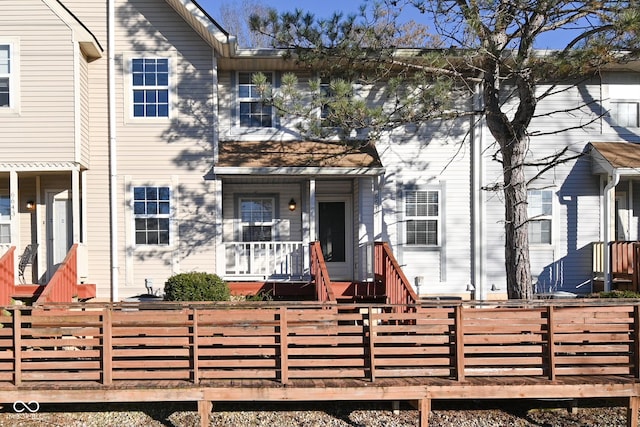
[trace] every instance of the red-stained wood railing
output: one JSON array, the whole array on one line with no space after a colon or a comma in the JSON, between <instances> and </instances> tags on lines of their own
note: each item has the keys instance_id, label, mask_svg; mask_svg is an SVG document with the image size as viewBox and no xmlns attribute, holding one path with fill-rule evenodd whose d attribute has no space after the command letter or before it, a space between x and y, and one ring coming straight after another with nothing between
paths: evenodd
<instances>
[{"instance_id":1,"label":"red-stained wood railing","mask_svg":"<svg viewBox=\"0 0 640 427\"><path fill-rule=\"evenodd\" d=\"M640 290L640 242L634 241L615 241L609 243L609 248L611 272L611 289L628 289L636 291ZM594 282L598 282L602 283L604 279L604 242L595 242L592 244L593 258L593 274Z\"/></svg>"},{"instance_id":2,"label":"red-stained wood railing","mask_svg":"<svg viewBox=\"0 0 640 427\"><path fill-rule=\"evenodd\" d=\"M316 300L322 302L335 302L336 300L334 293L331 286L331 282L321 248L320 242L317 241L310 244L310 261L311 274L316 285Z\"/></svg>"},{"instance_id":3,"label":"red-stained wood railing","mask_svg":"<svg viewBox=\"0 0 640 427\"><path fill-rule=\"evenodd\" d=\"M15 269L14 258L16 249L13 245L0 259L0 305L6 305L10 304L12 295L13 295L15 288Z\"/></svg>"},{"instance_id":4,"label":"red-stained wood railing","mask_svg":"<svg viewBox=\"0 0 640 427\"><path fill-rule=\"evenodd\" d=\"M418 297L395 258L387 242L376 242L374 249L374 273L376 280L381 280L385 285L388 304L401 305L414 304L418 301Z\"/></svg>"},{"instance_id":5,"label":"red-stained wood railing","mask_svg":"<svg viewBox=\"0 0 640 427\"><path fill-rule=\"evenodd\" d=\"M76 298L82 300L93 298L96 296L96 284L79 284L78 271L78 252L79 248L78 244L73 244L62 263L58 267L53 276L33 303L35 306L51 303L68 303L73 302Z\"/></svg>"},{"instance_id":6,"label":"red-stained wood railing","mask_svg":"<svg viewBox=\"0 0 640 427\"><path fill-rule=\"evenodd\" d=\"M37 308L14 306L6 307L8 314L0 318L0 382L24 386L68 381L78 385L97 383L112 386L129 381L173 380L202 385L209 381L269 380L285 384L297 379L362 379L373 383L383 378L443 378L461 381L471 377L536 378L540 380L592 376L615 376L631 379L638 378L640 356L638 342L639 302L604 303L600 302L576 303L523 302L520 306L508 302L496 303L431 302L417 310L397 310L391 305L331 304L336 310L327 310L327 304L314 302L286 305L267 303L182 305L173 303L103 305L90 304L66 306L47 305Z\"/></svg>"}]
</instances>

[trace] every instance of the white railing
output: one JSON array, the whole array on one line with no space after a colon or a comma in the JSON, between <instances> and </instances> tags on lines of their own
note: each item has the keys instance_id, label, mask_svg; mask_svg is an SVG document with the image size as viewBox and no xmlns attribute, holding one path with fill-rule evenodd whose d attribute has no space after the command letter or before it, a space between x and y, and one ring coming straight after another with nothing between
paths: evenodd
<instances>
[{"instance_id":1,"label":"white railing","mask_svg":"<svg viewBox=\"0 0 640 427\"><path fill-rule=\"evenodd\" d=\"M225 262L225 276L259 279L284 279L299 278L305 275L305 259L309 259L305 255L306 248L303 242L224 242Z\"/></svg>"}]
</instances>

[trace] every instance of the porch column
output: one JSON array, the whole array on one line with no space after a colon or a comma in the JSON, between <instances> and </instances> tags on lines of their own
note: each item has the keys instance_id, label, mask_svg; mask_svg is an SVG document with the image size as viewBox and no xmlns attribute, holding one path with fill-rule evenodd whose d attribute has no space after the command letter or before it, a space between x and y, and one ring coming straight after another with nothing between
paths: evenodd
<instances>
[{"instance_id":1,"label":"porch column","mask_svg":"<svg viewBox=\"0 0 640 427\"><path fill-rule=\"evenodd\" d=\"M79 178L80 174L77 165L71 172L71 177L72 185L71 190L72 212L72 238L73 244L80 243L80 217L81 219L80 210L80 180Z\"/></svg>"},{"instance_id":2,"label":"porch column","mask_svg":"<svg viewBox=\"0 0 640 427\"><path fill-rule=\"evenodd\" d=\"M317 219L316 208L316 183L315 179L309 179L309 202L308 206L309 210L308 220L309 228L309 237L311 243L317 240L316 233L316 223Z\"/></svg>"},{"instance_id":3,"label":"porch column","mask_svg":"<svg viewBox=\"0 0 640 427\"><path fill-rule=\"evenodd\" d=\"M9 183L10 211L10 235L11 245L17 247L17 253L20 253L20 248L18 247L19 231L18 215L19 209L18 175L15 170L11 170L9 173L10 182Z\"/></svg>"},{"instance_id":4,"label":"porch column","mask_svg":"<svg viewBox=\"0 0 640 427\"><path fill-rule=\"evenodd\" d=\"M615 199L615 188L619 182L620 176L615 168L604 190L603 211L604 209L603 222L603 233L604 257L603 261L604 283L604 290L607 292L611 290L611 255L610 248L611 236L615 235L615 219L614 215Z\"/></svg>"},{"instance_id":5,"label":"porch column","mask_svg":"<svg viewBox=\"0 0 640 427\"><path fill-rule=\"evenodd\" d=\"M223 215L222 211L223 195L223 181L217 177L214 182L214 207L213 205L214 217L215 261L215 265L216 273L222 278L226 273L226 268L225 263L226 253L223 240Z\"/></svg>"}]
</instances>

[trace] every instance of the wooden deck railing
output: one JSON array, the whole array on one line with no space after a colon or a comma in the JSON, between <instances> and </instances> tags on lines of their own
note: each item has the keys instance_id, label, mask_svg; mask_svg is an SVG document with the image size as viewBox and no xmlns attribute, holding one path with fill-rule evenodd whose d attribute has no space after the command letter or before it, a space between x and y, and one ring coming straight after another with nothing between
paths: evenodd
<instances>
[{"instance_id":1,"label":"wooden deck railing","mask_svg":"<svg viewBox=\"0 0 640 427\"><path fill-rule=\"evenodd\" d=\"M374 273L376 280L382 280L386 287L387 302L394 305L416 304L418 297L403 272L395 258L387 242L376 242L374 250Z\"/></svg>"},{"instance_id":2,"label":"wooden deck railing","mask_svg":"<svg viewBox=\"0 0 640 427\"><path fill-rule=\"evenodd\" d=\"M0 305L9 305L15 288L15 271L14 256L16 248L13 245L0 259Z\"/></svg>"},{"instance_id":3,"label":"wooden deck railing","mask_svg":"<svg viewBox=\"0 0 640 427\"><path fill-rule=\"evenodd\" d=\"M310 263L311 275L316 285L316 300L322 302L335 302L336 300L333 290L331 286L331 281L327 269L320 243L316 241L310 244Z\"/></svg>"},{"instance_id":4,"label":"wooden deck railing","mask_svg":"<svg viewBox=\"0 0 640 427\"><path fill-rule=\"evenodd\" d=\"M640 282L640 242L634 241L616 241L609 244L611 271L612 289L629 289L638 291ZM592 244L593 266L593 272L594 280L599 281L604 281L604 242L595 242Z\"/></svg>"},{"instance_id":5,"label":"wooden deck railing","mask_svg":"<svg viewBox=\"0 0 640 427\"><path fill-rule=\"evenodd\" d=\"M406 378L427 377L463 380L469 377L522 377L554 380L560 377L614 375L637 379L640 374L639 334L640 314L638 301L606 305L602 303L578 304L527 303L523 306L471 305L435 302L418 310L396 310L390 305L354 305L353 309L340 305L331 310L318 303L287 305L264 304L172 305L84 305L61 311L58 305L52 310L13 306L5 308L11 314L0 317L0 382L24 386L69 381L80 386L84 383L113 384L124 381L149 380L180 380L201 385L208 380L270 379L285 384L294 379L358 378L374 382L379 378Z\"/></svg>"}]
</instances>

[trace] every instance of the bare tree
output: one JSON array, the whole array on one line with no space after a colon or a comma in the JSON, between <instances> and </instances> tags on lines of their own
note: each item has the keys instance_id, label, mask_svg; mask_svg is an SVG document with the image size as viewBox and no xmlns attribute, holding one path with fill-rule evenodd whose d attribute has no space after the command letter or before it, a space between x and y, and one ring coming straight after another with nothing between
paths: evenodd
<instances>
[{"instance_id":1,"label":"bare tree","mask_svg":"<svg viewBox=\"0 0 640 427\"><path fill-rule=\"evenodd\" d=\"M529 127L539 101L550 94L537 91L538 85L556 80L593 75L603 64L621 60L618 49L636 48L640 18L639 7L635 0L592 1L547 0L386 0L367 10L363 5L360 14L346 16L336 12L331 18L318 20L302 11L250 18L252 29L272 38L274 45L291 48L298 60L314 64L315 69L328 69L327 74L334 76L341 72L341 80L334 82L332 95L321 101L332 107L336 122L350 131L354 128L378 130L410 122L418 123L435 117L469 113L453 109L451 92L482 87L482 109L487 125L499 148L495 156L502 166L502 182L495 187L503 192L505 204L505 262L508 296L513 299L530 299L533 293L529 255L527 197L527 165L536 164L547 170L572 158L565 150L540 161L528 159L531 137ZM395 102L393 109L369 108L348 92L353 83L386 80L388 94ZM404 7L416 7L434 26L437 36L413 38L391 18ZM542 34L567 32L573 36L561 50L541 56L534 48ZM452 46L448 49L427 50L418 56L398 56L396 40L417 42L416 47L427 48ZM288 106L283 99L288 99L285 92L279 107L302 113L290 93ZM370 140L380 135L369 131Z\"/></svg>"},{"instance_id":2,"label":"bare tree","mask_svg":"<svg viewBox=\"0 0 640 427\"><path fill-rule=\"evenodd\" d=\"M272 39L269 37L251 30L249 26L249 19L252 14L262 17L268 17L268 8L261 0L243 0L240 2L224 2L220 4L221 25L232 35L236 36L238 45L244 48L252 48L269 47Z\"/></svg>"}]
</instances>

